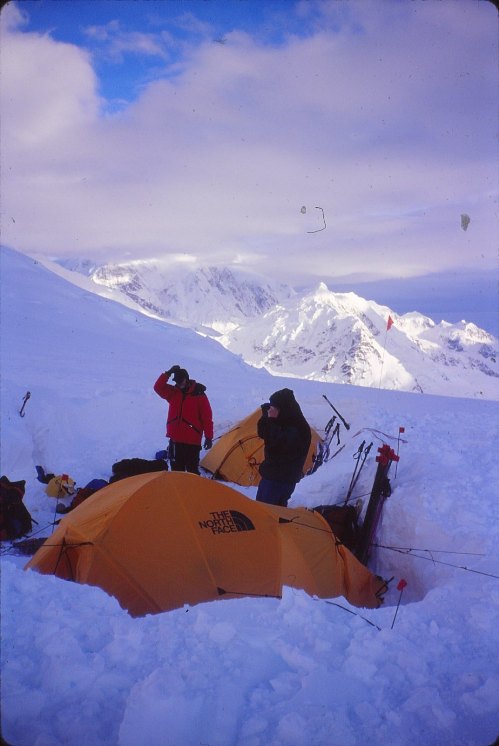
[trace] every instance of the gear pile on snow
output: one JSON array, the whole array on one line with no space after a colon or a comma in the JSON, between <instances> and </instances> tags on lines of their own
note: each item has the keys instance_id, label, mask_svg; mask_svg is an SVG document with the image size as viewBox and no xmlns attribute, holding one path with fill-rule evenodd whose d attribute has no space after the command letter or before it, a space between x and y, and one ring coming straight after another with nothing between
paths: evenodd
<instances>
[{"instance_id":1,"label":"gear pile on snow","mask_svg":"<svg viewBox=\"0 0 499 746\"><path fill-rule=\"evenodd\" d=\"M25 493L25 480L12 482L5 476L1 476L0 481L0 541L6 540L10 541L21 537L29 533L32 529L32 517L22 501Z\"/></svg>"}]
</instances>

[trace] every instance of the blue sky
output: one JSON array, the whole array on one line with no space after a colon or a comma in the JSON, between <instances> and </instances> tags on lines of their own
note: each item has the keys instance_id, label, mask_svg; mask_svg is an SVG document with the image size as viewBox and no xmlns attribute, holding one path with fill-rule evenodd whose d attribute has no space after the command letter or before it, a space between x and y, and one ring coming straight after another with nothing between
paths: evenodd
<instances>
[{"instance_id":1,"label":"blue sky","mask_svg":"<svg viewBox=\"0 0 499 746\"><path fill-rule=\"evenodd\" d=\"M28 15L24 29L44 33L48 31L55 40L71 43L90 50L99 79L98 84L100 94L106 99L108 108L123 106L137 97L145 85L160 77L176 76L187 45L210 42L226 44L226 34L235 30L245 31L267 44L277 45L284 42L288 34L305 35L310 24L292 12L296 4L293 0L275 0L271 3L259 0L21 0L15 4Z\"/></svg>"},{"instance_id":2,"label":"blue sky","mask_svg":"<svg viewBox=\"0 0 499 746\"><path fill-rule=\"evenodd\" d=\"M480 297L483 312L497 311L493 277L497 270L497 10L487 0L271 0L26 0L5 5L1 15L2 69L2 241L15 249L58 257L81 256L117 262L168 255L172 262L230 264L302 285L320 278L338 286L368 289L376 301L390 302L376 293L391 287L406 304L423 304L425 289L442 279L442 298L462 297L463 279L473 274L475 291L462 304L468 307ZM466 232L461 227L462 213L472 218Z\"/></svg>"}]
</instances>

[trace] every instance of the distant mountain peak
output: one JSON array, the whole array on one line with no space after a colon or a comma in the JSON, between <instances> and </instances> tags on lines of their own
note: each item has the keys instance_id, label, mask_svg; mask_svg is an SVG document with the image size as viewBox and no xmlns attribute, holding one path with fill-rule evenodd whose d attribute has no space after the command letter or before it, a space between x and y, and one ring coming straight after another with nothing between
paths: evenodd
<instances>
[{"instance_id":1,"label":"distant mountain peak","mask_svg":"<svg viewBox=\"0 0 499 746\"><path fill-rule=\"evenodd\" d=\"M464 321L454 324L443 321L437 324L430 318L415 311L399 315L389 308L349 292L336 293L330 290L325 282L320 282L313 288L297 293L291 287L270 281L258 275L226 266L178 264L173 265L162 259L96 266L84 261L74 263L78 270L87 273L96 285L107 287L142 308L145 312L215 337L225 347L252 365L265 368L273 374L324 381L454 396L497 398L499 340L473 324ZM391 329L386 329L389 316L394 320Z\"/></svg>"},{"instance_id":2,"label":"distant mountain peak","mask_svg":"<svg viewBox=\"0 0 499 746\"><path fill-rule=\"evenodd\" d=\"M389 308L361 298L354 293L335 294L322 284L310 292L291 299L269 310L260 318L228 331L219 341L252 365L265 368L273 374L319 380L426 393L472 397L497 398L497 359L499 352L498 340L472 324L437 324L424 315L413 312L399 316ZM393 318L394 325L387 331L388 316Z\"/></svg>"},{"instance_id":3,"label":"distant mountain peak","mask_svg":"<svg viewBox=\"0 0 499 746\"><path fill-rule=\"evenodd\" d=\"M117 290L145 310L167 320L189 325L195 329L220 333L230 330L246 320L259 316L283 300L291 298L295 292L290 286L271 282L257 275L224 266L207 265L194 267L180 264L170 265L163 260L100 265L89 275L95 283Z\"/></svg>"}]
</instances>

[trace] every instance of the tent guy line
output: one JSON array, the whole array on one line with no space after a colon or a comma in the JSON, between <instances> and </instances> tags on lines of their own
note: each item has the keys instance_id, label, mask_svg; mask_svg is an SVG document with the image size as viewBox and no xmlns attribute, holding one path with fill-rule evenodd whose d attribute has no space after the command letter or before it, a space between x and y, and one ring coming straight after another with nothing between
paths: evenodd
<instances>
[{"instance_id":1,"label":"tent guy line","mask_svg":"<svg viewBox=\"0 0 499 746\"><path fill-rule=\"evenodd\" d=\"M402 550L394 547L372 543L371 546L386 549L412 557L426 560L431 562L434 564L440 564L473 573L493 578L499 580L499 575L497 575L483 571L478 570L464 566L457 565L440 560L435 559L432 557L427 557L413 553L413 550ZM418 550L421 551L426 551L430 552L433 550Z\"/></svg>"}]
</instances>

